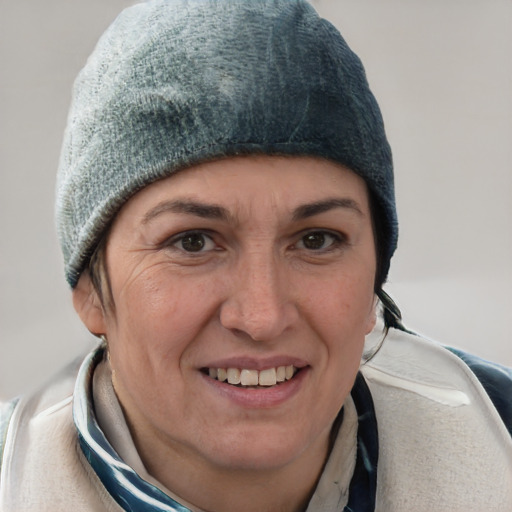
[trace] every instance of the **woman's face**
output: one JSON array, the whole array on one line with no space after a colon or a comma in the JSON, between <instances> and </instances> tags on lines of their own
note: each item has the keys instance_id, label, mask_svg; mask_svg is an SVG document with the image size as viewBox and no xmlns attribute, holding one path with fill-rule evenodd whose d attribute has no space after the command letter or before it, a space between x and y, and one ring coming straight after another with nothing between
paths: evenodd
<instances>
[{"instance_id":1,"label":"woman's face","mask_svg":"<svg viewBox=\"0 0 512 512\"><path fill-rule=\"evenodd\" d=\"M139 445L160 443L179 455L214 468L273 469L326 450L330 428L352 386L359 366L365 336L374 326L374 301L375 251L367 191L364 181L352 172L334 163L310 157L235 157L199 165L148 186L126 203L112 226L106 252L113 304L100 319L108 339L114 386Z\"/></svg>"}]
</instances>

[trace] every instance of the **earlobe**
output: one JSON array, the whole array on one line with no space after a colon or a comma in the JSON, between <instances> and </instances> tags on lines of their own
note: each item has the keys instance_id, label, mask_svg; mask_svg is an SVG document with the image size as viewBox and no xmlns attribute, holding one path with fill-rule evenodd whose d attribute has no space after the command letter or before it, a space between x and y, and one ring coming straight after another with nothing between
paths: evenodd
<instances>
[{"instance_id":1,"label":"earlobe","mask_svg":"<svg viewBox=\"0 0 512 512\"><path fill-rule=\"evenodd\" d=\"M80 277L78 282L72 293L73 303L75 309L84 324L91 333L98 336L106 333L106 323L104 310L99 296L93 284L88 272L84 271Z\"/></svg>"}]
</instances>

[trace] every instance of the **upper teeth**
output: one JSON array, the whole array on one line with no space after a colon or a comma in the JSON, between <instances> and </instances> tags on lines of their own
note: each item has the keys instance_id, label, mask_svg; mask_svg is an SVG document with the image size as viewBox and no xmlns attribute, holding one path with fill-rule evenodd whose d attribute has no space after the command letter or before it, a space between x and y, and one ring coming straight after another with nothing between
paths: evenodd
<instances>
[{"instance_id":1,"label":"upper teeth","mask_svg":"<svg viewBox=\"0 0 512 512\"><path fill-rule=\"evenodd\" d=\"M227 381L229 384L247 386L273 386L280 382L291 379L294 375L297 369L292 365L264 369L260 371L252 369L224 368L209 368L209 376L222 382Z\"/></svg>"}]
</instances>

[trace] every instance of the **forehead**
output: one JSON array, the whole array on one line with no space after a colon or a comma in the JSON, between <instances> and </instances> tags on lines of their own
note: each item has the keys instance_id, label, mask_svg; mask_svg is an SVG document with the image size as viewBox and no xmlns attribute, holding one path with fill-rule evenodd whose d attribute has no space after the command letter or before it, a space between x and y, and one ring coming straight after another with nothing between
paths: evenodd
<instances>
[{"instance_id":1,"label":"forehead","mask_svg":"<svg viewBox=\"0 0 512 512\"><path fill-rule=\"evenodd\" d=\"M178 199L218 204L237 213L252 210L293 210L304 204L322 201L328 198L343 198L353 200L364 214L368 211L368 194L366 184L363 179L347 168L337 163L320 158L301 156L268 156L253 155L227 158L199 164L180 171L174 175L155 182L137 193L127 202L120 213L127 211L142 213L146 212L162 202Z\"/></svg>"}]
</instances>

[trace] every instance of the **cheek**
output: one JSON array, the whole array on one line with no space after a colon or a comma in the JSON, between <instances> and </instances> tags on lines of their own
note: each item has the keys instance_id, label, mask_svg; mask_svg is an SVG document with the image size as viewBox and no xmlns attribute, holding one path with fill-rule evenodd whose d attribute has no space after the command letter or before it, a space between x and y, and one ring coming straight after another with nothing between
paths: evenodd
<instances>
[{"instance_id":1,"label":"cheek","mask_svg":"<svg viewBox=\"0 0 512 512\"><path fill-rule=\"evenodd\" d=\"M373 275L354 277L355 274L341 275L323 283L310 283L308 305L304 307L304 316L309 315L309 321L322 339L326 349L327 365L334 374L334 379L347 379L347 383L354 376L358 369L364 347L365 337L369 329L373 324L374 310Z\"/></svg>"},{"instance_id":2,"label":"cheek","mask_svg":"<svg viewBox=\"0 0 512 512\"><path fill-rule=\"evenodd\" d=\"M326 329L341 330L340 333L348 329L365 331L369 319L373 317L374 306L373 276L369 273L365 274L351 273L341 274L324 281L311 280L306 286L307 308L314 311L317 318L321 320Z\"/></svg>"},{"instance_id":3,"label":"cheek","mask_svg":"<svg viewBox=\"0 0 512 512\"><path fill-rule=\"evenodd\" d=\"M193 401L191 396L186 394L185 378L191 353L193 353L197 337L215 309L212 298L214 291L205 289L205 283L193 285L188 278L186 284L177 279L169 280L160 271L130 283L117 298L115 314L108 337L109 341L111 365L114 371L114 387L124 405L131 404L130 410L144 410L146 416L157 416L167 408L161 404L174 404L177 408L180 404L185 407Z\"/></svg>"},{"instance_id":4,"label":"cheek","mask_svg":"<svg viewBox=\"0 0 512 512\"><path fill-rule=\"evenodd\" d=\"M145 272L122 287L120 292L115 298L115 308L108 335L111 348L113 365L117 364L120 371L143 374L145 379L161 379L162 368L177 368L194 342L195 337L216 310L215 284L203 279L197 283L189 276L182 278L173 275L172 280L164 268L155 268L153 272Z\"/></svg>"},{"instance_id":5,"label":"cheek","mask_svg":"<svg viewBox=\"0 0 512 512\"><path fill-rule=\"evenodd\" d=\"M339 276L320 285L311 283L309 287L310 296L308 306L304 308L304 316L308 315L307 321L314 329L317 341L316 354L318 354L317 367L319 371L314 374L315 381L313 387L323 392L315 395L315 412L319 425L330 425L338 413L344 401L349 394L360 367L365 340L366 322L372 308L373 298L373 281L369 279L356 280L348 276Z\"/></svg>"}]
</instances>

